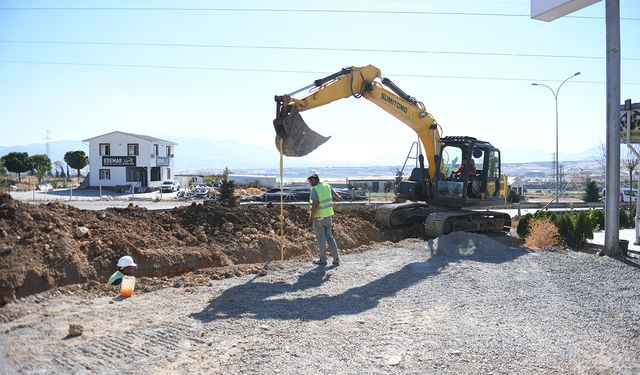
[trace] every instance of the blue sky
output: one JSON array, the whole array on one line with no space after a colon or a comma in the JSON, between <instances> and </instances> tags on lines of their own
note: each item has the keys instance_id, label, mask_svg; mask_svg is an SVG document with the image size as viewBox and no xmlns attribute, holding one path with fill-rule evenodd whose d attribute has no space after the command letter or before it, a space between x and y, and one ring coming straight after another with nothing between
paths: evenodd
<instances>
[{"instance_id":1,"label":"blue sky","mask_svg":"<svg viewBox=\"0 0 640 375\"><path fill-rule=\"evenodd\" d=\"M519 150L539 150L550 161L555 150L555 110L553 94L546 88L530 86L533 81L555 87L578 70L583 74L567 82L559 93L560 153L578 153L605 141L606 89L604 1L550 23L529 19L530 1L393 1L382 0L303 2L267 1L68 1L0 0L0 147L44 142L48 129L52 140L79 140L117 130L168 138L174 136L234 140L274 149L274 95L289 93L346 66L374 65L402 89L422 102L442 126L445 135L468 135L487 140L503 150L504 161L515 160ZM302 114L311 128L333 139L305 158L315 162L340 159L359 161L388 158L390 165L401 164L416 136L410 129L364 99L349 98ZM621 98L640 102L640 2L621 0Z\"/></svg>"}]
</instances>

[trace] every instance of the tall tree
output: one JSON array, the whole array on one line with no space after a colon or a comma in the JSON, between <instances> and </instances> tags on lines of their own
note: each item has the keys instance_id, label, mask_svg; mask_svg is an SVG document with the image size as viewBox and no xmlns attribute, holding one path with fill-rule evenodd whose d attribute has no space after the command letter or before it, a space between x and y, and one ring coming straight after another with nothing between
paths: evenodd
<instances>
[{"instance_id":1,"label":"tall tree","mask_svg":"<svg viewBox=\"0 0 640 375\"><path fill-rule=\"evenodd\" d=\"M76 169L78 182L79 182L80 178L80 170L87 166L89 164L89 160L84 151L79 150L77 151L70 151L65 153L64 160L71 168Z\"/></svg>"},{"instance_id":2,"label":"tall tree","mask_svg":"<svg viewBox=\"0 0 640 375\"><path fill-rule=\"evenodd\" d=\"M55 167L56 177L65 177L64 168L63 169L63 164L61 161L57 160L58 161L54 161L53 164Z\"/></svg>"},{"instance_id":3,"label":"tall tree","mask_svg":"<svg viewBox=\"0 0 640 375\"><path fill-rule=\"evenodd\" d=\"M6 177L6 170L3 159L4 158L0 158L0 176L4 177L5 175Z\"/></svg>"},{"instance_id":4,"label":"tall tree","mask_svg":"<svg viewBox=\"0 0 640 375\"><path fill-rule=\"evenodd\" d=\"M37 155L33 155L29 156L29 164L31 164L31 169L35 171L39 169L43 169L46 171L50 171L51 169L51 160L48 155L44 154L35 154Z\"/></svg>"},{"instance_id":5,"label":"tall tree","mask_svg":"<svg viewBox=\"0 0 640 375\"><path fill-rule=\"evenodd\" d=\"M222 173L222 178L219 184L220 200L228 202L231 204L235 203L235 197L234 195L235 185L233 181L228 180L228 176L233 173L228 167L225 167Z\"/></svg>"},{"instance_id":6,"label":"tall tree","mask_svg":"<svg viewBox=\"0 0 640 375\"><path fill-rule=\"evenodd\" d=\"M597 202L599 199L599 190L597 184L594 180L587 178L585 189L585 190L582 197L585 202Z\"/></svg>"},{"instance_id":7,"label":"tall tree","mask_svg":"<svg viewBox=\"0 0 640 375\"><path fill-rule=\"evenodd\" d=\"M4 166L9 172L18 173L18 181L21 182L21 173L28 172L31 168L28 153L24 152L10 152L10 153L2 157Z\"/></svg>"}]
</instances>

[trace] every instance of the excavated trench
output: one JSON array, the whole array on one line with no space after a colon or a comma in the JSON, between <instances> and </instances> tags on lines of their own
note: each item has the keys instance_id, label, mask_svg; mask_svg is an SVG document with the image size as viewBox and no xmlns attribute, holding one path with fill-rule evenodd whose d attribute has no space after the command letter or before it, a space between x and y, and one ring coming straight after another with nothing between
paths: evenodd
<instances>
[{"instance_id":1,"label":"excavated trench","mask_svg":"<svg viewBox=\"0 0 640 375\"><path fill-rule=\"evenodd\" d=\"M94 287L105 283L110 274L114 272L117 259L123 255L131 255L138 265L137 276L163 280L197 270L210 269L223 271L208 271L214 278L251 272L261 272L258 264L280 259L280 207L272 204L240 207L210 202L175 208L166 212L150 211L131 204L127 208L98 211L81 210L59 203L34 205L13 200L9 194L1 194L0 199L0 306L28 295L71 284L83 284ZM421 228L409 228L402 231L383 229L376 224L374 210L370 208L348 208L337 207L334 222L335 237L342 252L348 252L377 243L421 236ZM294 206L285 206L285 231L284 258L311 257L316 254L315 237L308 226L306 209ZM255 265L242 268L236 265Z\"/></svg>"}]
</instances>

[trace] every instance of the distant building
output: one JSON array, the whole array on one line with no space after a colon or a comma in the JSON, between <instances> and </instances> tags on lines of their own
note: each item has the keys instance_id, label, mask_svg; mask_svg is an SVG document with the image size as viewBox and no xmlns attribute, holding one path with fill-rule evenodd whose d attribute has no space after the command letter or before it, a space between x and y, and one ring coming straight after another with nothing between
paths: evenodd
<instances>
[{"instance_id":1,"label":"distant building","mask_svg":"<svg viewBox=\"0 0 640 375\"><path fill-rule=\"evenodd\" d=\"M395 177L355 177L353 178L347 178L348 186L373 192L378 192L383 193L392 191L395 181Z\"/></svg>"},{"instance_id":2,"label":"distant building","mask_svg":"<svg viewBox=\"0 0 640 375\"><path fill-rule=\"evenodd\" d=\"M233 181L236 186L249 187L254 187L275 188L277 185L277 181L275 176L255 175L248 175L232 174L228 174L228 181Z\"/></svg>"},{"instance_id":3,"label":"distant building","mask_svg":"<svg viewBox=\"0 0 640 375\"><path fill-rule=\"evenodd\" d=\"M173 179L174 153L174 148L177 144L172 142L145 135L132 134L119 131L115 131L84 140L82 141L89 144L89 159L90 163L89 186L96 187L113 187L131 185L138 191L159 187L163 180Z\"/></svg>"},{"instance_id":4,"label":"distant building","mask_svg":"<svg viewBox=\"0 0 640 375\"><path fill-rule=\"evenodd\" d=\"M520 177L509 177L508 180L509 185L510 189L511 190L515 191L518 195L524 195L524 183Z\"/></svg>"}]
</instances>

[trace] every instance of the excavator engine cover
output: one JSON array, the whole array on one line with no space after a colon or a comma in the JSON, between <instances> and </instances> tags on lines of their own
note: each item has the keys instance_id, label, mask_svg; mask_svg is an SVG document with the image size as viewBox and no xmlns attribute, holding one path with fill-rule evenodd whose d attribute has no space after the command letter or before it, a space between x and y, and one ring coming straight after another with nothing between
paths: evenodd
<instances>
[{"instance_id":1,"label":"excavator engine cover","mask_svg":"<svg viewBox=\"0 0 640 375\"><path fill-rule=\"evenodd\" d=\"M310 129L307 125L295 105L286 117L273 119L273 123L276 131L276 148L280 150L280 140L283 139L283 154L287 156L298 157L305 156L327 141L330 137L325 137Z\"/></svg>"}]
</instances>

